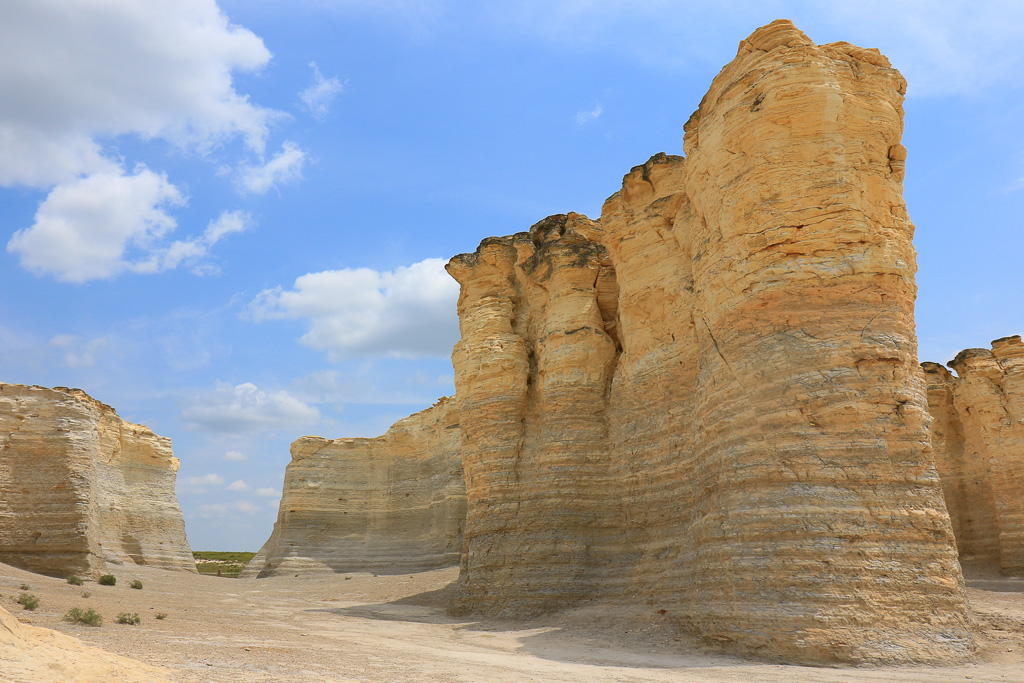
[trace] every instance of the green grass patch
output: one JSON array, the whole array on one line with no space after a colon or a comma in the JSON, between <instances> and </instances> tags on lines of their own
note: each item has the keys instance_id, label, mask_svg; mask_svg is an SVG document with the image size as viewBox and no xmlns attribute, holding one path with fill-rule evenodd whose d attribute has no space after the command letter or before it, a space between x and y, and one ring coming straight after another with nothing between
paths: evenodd
<instances>
[{"instance_id":1,"label":"green grass patch","mask_svg":"<svg viewBox=\"0 0 1024 683\"><path fill-rule=\"evenodd\" d=\"M122 612L117 615L115 623L129 625L137 625L141 623L141 619L138 613L132 613Z\"/></svg>"},{"instance_id":2,"label":"green grass patch","mask_svg":"<svg viewBox=\"0 0 1024 683\"><path fill-rule=\"evenodd\" d=\"M84 625L98 627L102 625L102 619L101 615L91 609L72 608L64 615L63 620L72 623L79 623Z\"/></svg>"},{"instance_id":3,"label":"green grass patch","mask_svg":"<svg viewBox=\"0 0 1024 683\"><path fill-rule=\"evenodd\" d=\"M99 577L98 582L99 585L108 586L112 586L116 585L116 577L112 575L108 574L109 575L103 575Z\"/></svg>"},{"instance_id":4,"label":"green grass patch","mask_svg":"<svg viewBox=\"0 0 1024 683\"><path fill-rule=\"evenodd\" d=\"M201 574L212 575L218 575L229 578L236 578L248 562L257 554L253 552L207 551L198 551L193 553L197 569Z\"/></svg>"},{"instance_id":5,"label":"green grass patch","mask_svg":"<svg viewBox=\"0 0 1024 683\"><path fill-rule=\"evenodd\" d=\"M34 595L26 593L22 593L16 598L16 602L22 606L24 610L34 611L38 607L39 603L38 597Z\"/></svg>"}]
</instances>

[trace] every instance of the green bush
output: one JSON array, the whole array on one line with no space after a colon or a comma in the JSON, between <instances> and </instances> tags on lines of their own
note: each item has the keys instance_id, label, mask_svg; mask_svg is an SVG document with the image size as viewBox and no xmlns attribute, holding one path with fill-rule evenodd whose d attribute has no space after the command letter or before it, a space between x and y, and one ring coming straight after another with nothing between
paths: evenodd
<instances>
[{"instance_id":1,"label":"green bush","mask_svg":"<svg viewBox=\"0 0 1024 683\"><path fill-rule=\"evenodd\" d=\"M70 575L67 579L67 583L72 585L79 586L83 585L82 579L76 575Z\"/></svg>"},{"instance_id":2,"label":"green bush","mask_svg":"<svg viewBox=\"0 0 1024 683\"><path fill-rule=\"evenodd\" d=\"M116 577L112 575L108 574L100 577L98 581L99 585L110 586L116 585Z\"/></svg>"},{"instance_id":3,"label":"green bush","mask_svg":"<svg viewBox=\"0 0 1024 683\"><path fill-rule=\"evenodd\" d=\"M16 598L16 602L22 606L24 610L34 611L38 607L39 603L38 597L34 595L26 593L22 593Z\"/></svg>"},{"instance_id":4,"label":"green bush","mask_svg":"<svg viewBox=\"0 0 1024 683\"><path fill-rule=\"evenodd\" d=\"M141 590L143 587L143 583L139 580L133 580L130 586L132 589L136 589Z\"/></svg>"},{"instance_id":5,"label":"green bush","mask_svg":"<svg viewBox=\"0 0 1024 683\"><path fill-rule=\"evenodd\" d=\"M91 609L82 609L77 607L70 609L64 616L62 620L73 623L78 623L89 626L98 627L102 625L102 619L101 615Z\"/></svg>"},{"instance_id":6,"label":"green bush","mask_svg":"<svg viewBox=\"0 0 1024 683\"><path fill-rule=\"evenodd\" d=\"M158 620L162 620L167 618L168 614L166 613L160 612L155 614L155 618Z\"/></svg>"},{"instance_id":7,"label":"green bush","mask_svg":"<svg viewBox=\"0 0 1024 683\"><path fill-rule=\"evenodd\" d=\"M81 596L83 598L87 598L91 597L92 594L91 591L84 591Z\"/></svg>"},{"instance_id":8,"label":"green bush","mask_svg":"<svg viewBox=\"0 0 1024 683\"><path fill-rule=\"evenodd\" d=\"M27 591L31 589L31 587L27 584L24 583L19 586L19 590L23 591Z\"/></svg>"},{"instance_id":9,"label":"green bush","mask_svg":"<svg viewBox=\"0 0 1024 683\"><path fill-rule=\"evenodd\" d=\"M141 623L140 616L136 613L132 613L122 612L117 615L116 619L116 623L120 624L137 625Z\"/></svg>"}]
</instances>

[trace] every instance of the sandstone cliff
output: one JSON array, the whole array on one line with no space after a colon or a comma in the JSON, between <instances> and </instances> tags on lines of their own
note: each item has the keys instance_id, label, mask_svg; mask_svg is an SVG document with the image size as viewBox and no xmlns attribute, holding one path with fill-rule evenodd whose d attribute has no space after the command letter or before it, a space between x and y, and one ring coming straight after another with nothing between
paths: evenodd
<instances>
[{"instance_id":1,"label":"sandstone cliff","mask_svg":"<svg viewBox=\"0 0 1024 683\"><path fill-rule=\"evenodd\" d=\"M435 406L396 423L380 438L327 439L306 436L291 444L292 461L287 468L278 518L271 537L248 565L243 576L261 576L309 571L370 571L393 574L458 564L462 541L462 526L465 515L465 495L460 457L459 420L451 399L441 399Z\"/></svg>"},{"instance_id":2,"label":"sandstone cliff","mask_svg":"<svg viewBox=\"0 0 1024 683\"><path fill-rule=\"evenodd\" d=\"M625 175L622 189L606 201L599 222L574 214L546 218L526 233L484 240L474 253L454 257L447 268L460 284L460 340L453 352L468 506L462 568L452 611L510 615L534 614L594 599L649 606L708 639L742 651L803 662L953 661L974 650L954 539L929 441L926 387L917 365L913 315L915 255L901 188L906 152L901 144L904 80L879 52L841 43L817 46L787 21L776 21L745 39L685 126L685 157L660 154Z\"/></svg>"},{"instance_id":3,"label":"sandstone cliff","mask_svg":"<svg viewBox=\"0 0 1024 683\"><path fill-rule=\"evenodd\" d=\"M965 564L1000 570L1008 574L1024 574L1024 345L1019 335L994 340L991 350L976 348L961 351L949 365L956 370L956 376L937 363L922 363L927 380L930 409L933 417L932 436L936 461L942 480L947 508L953 525L961 559Z\"/></svg>"},{"instance_id":4,"label":"sandstone cliff","mask_svg":"<svg viewBox=\"0 0 1024 683\"><path fill-rule=\"evenodd\" d=\"M0 384L0 562L56 577L76 573L94 575L103 571L107 562L144 564L161 568L196 571L174 490L178 460L172 456L170 440L153 434L148 428L123 421L112 408L76 389Z\"/></svg>"}]
</instances>

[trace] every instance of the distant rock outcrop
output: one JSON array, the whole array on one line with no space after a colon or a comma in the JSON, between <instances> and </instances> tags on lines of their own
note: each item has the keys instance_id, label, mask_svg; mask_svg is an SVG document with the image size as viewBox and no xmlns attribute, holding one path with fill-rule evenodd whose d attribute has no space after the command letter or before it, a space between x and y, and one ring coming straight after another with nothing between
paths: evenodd
<instances>
[{"instance_id":1,"label":"distant rock outcrop","mask_svg":"<svg viewBox=\"0 0 1024 683\"><path fill-rule=\"evenodd\" d=\"M963 659L974 649L954 539L929 441L926 387L917 366L913 311L916 289L913 232L901 194L906 152L901 144L904 80L881 53L842 43L817 46L787 21L776 21L742 41L736 58L719 74L685 128L685 157L660 154L630 172L595 222L575 214L549 217L525 233L484 240L476 252L454 257L447 269L461 284L459 311L462 336L453 353L468 501L464 555L453 611L501 615L533 614L594 600L650 606L696 634L734 650L801 662L939 662Z\"/></svg>"},{"instance_id":2,"label":"distant rock outcrop","mask_svg":"<svg viewBox=\"0 0 1024 683\"><path fill-rule=\"evenodd\" d=\"M123 421L112 408L76 389L0 384L0 562L39 573L62 577L73 573L96 575L106 569L106 563L130 563L196 572L174 490L179 461L172 456L170 439L158 436L146 427Z\"/></svg>"},{"instance_id":3,"label":"distant rock outcrop","mask_svg":"<svg viewBox=\"0 0 1024 683\"><path fill-rule=\"evenodd\" d=\"M962 562L1010 574L1024 574L1024 346L1019 335L994 340L990 349L973 348L962 351L948 364L957 372L955 376L940 364L929 362L922 363L928 385L929 404L932 415L932 444Z\"/></svg>"},{"instance_id":4,"label":"distant rock outcrop","mask_svg":"<svg viewBox=\"0 0 1024 683\"><path fill-rule=\"evenodd\" d=\"M243 577L315 571L372 571L378 573L396 573L423 570L458 564L460 558L465 501L458 418L452 399L441 399L435 406L396 423L382 437L327 440L319 437L304 437L291 444L292 461L287 467L279 514L272 535L244 571Z\"/></svg>"}]
</instances>

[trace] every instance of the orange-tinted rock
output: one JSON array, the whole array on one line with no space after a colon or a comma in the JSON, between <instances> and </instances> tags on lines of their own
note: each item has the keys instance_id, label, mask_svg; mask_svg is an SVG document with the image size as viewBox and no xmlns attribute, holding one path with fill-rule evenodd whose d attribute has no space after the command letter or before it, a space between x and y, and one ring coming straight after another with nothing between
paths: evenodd
<instances>
[{"instance_id":1,"label":"orange-tinted rock","mask_svg":"<svg viewBox=\"0 0 1024 683\"><path fill-rule=\"evenodd\" d=\"M946 501L963 562L1015 574L1024 573L1024 346L1019 335L993 341L991 349L967 349L958 354L949 365L957 371L956 377L936 363L922 363L928 383L930 409L933 417L932 436Z\"/></svg>"},{"instance_id":2,"label":"orange-tinted rock","mask_svg":"<svg viewBox=\"0 0 1024 683\"><path fill-rule=\"evenodd\" d=\"M287 467L279 514L272 535L244 571L245 576L270 576L275 574L326 571L373 571L379 573L398 573L431 569L459 563L465 514L465 496L459 450L459 419L450 399L441 399L437 405L396 423L382 437L327 440L319 437L304 437L291 444L292 461Z\"/></svg>"},{"instance_id":3,"label":"orange-tinted rock","mask_svg":"<svg viewBox=\"0 0 1024 683\"><path fill-rule=\"evenodd\" d=\"M194 572L195 566L185 534L184 523L174 490L179 461L172 455L170 439L156 435L146 427L123 421L112 408L76 389L0 384L0 562L56 577L76 573L95 575L105 570L107 563L130 563Z\"/></svg>"},{"instance_id":4,"label":"orange-tinted rock","mask_svg":"<svg viewBox=\"0 0 1024 683\"><path fill-rule=\"evenodd\" d=\"M550 217L526 233L484 240L477 252L454 257L447 268L462 286L459 309L462 338L453 351L468 501L463 564L453 611L519 615L558 609L586 599L648 604L671 615L687 628L731 649L804 662L955 661L974 649L953 535L930 445L926 390L916 360L913 228L903 204L902 78L878 52L842 43L817 46L788 22L778 21L755 32L718 76L686 127L685 158L660 154L630 172L595 222L574 214Z\"/></svg>"}]
</instances>

